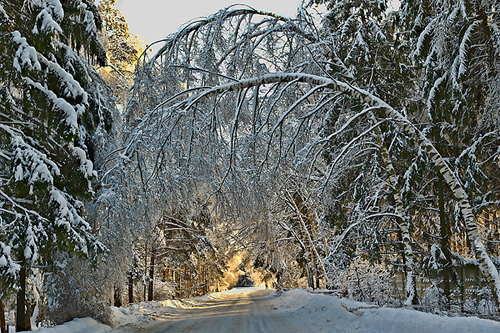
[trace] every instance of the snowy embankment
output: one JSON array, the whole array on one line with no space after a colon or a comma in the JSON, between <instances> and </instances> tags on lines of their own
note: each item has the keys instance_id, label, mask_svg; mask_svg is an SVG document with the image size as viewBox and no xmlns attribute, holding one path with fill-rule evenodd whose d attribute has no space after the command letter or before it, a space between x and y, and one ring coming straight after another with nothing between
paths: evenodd
<instances>
[{"instance_id":1,"label":"snowy embankment","mask_svg":"<svg viewBox=\"0 0 500 333\"><path fill-rule=\"evenodd\" d=\"M276 300L275 305L277 311L289 312L291 316L302 318L305 322L309 322L310 326L317 327L318 331L325 332L434 332L500 332L500 322L482 319L475 317L445 317L413 310L375 307L366 303L352 301L336 297L308 293L303 290L298 289L285 292Z\"/></svg>"},{"instance_id":2,"label":"snowy embankment","mask_svg":"<svg viewBox=\"0 0 500 333\"><path fill-rule=\"evenodd\" d=\"M365 303L351 301L333 296L309 293L301 288L283 292L274 291L265 296L271 306L268 311L272 311L274 315L286 315L287 321L308 327L318 332L451 332L500 332L500 322L470 317L445 317L412 310L387 308L373 308ZM172 301L157 301L140 303L127 308L113 308L115 328L100 324L90 318L78 319L60 326L52 328L40 328L38 333L101 333L114 331L127 332L127 327L139 326L145 330L163 320L171 320L180 313L190 309L209 305L215 300L221 301L237 293L250 294L262 288L238 288L230 291L212 294L196 298Z\"/></svg>"}]
</instances>

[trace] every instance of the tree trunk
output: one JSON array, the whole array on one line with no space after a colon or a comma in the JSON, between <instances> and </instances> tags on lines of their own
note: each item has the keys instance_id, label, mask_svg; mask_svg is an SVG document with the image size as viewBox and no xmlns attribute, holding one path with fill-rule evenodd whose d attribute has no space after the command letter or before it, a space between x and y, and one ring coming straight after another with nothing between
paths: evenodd
<instances>
[{"instance_id":1,"label":"tree trunk","mask_svg":"<svg viewBox=\"0 0 500 333\"><path fill-rule=\"evenodd\" d=\"M181 287L182 289L181 282L181 274L182 273L178 272L177 277L178 282L177 283L178 293L178 297L181 298L182 296Z\"/></svg>"},{"instance_id":2,"label":"tree trunk","mask_svg":"<svg viewBox=\"0 0 500 333\"><path fill-rule=\"evenodd\" d=\"M5 315L4 311L3 302L0 298L0 331L1 333L5 333L7 332L6 327Z\"/></svg>"},{"instance_id":3,"label":"tree trunk","mask_svg":"<svg viewBox=\"0 0 500 333\"><path fill-rule=\"evenodd\" d=\"M204 295L208 293L208 287L207 276L207 272L206 265L203 265L203 282L204 280L203 289L203 293Z\"/></svg>"},{"instance_id":4,"label":"tree trunk","mask_svg":"<svg viewBox=\"0 0 500 333\"><path fill-rule=\"evenodd\" d=\"M301 208L305 208L303 201L300 195L296 198L292 196L288 195L290 203L293 203L293 207L296 211L299 218L300 225L301 225L303 230L307 237L309 247L308 251L310 251L314 262L315 257L320 264L323 272L323 276L326 277L326 269L324 264L321 259L316 247L314 244L312 237L307 227L306 223L305 218L309 218L307 212L308 211L301 211ZM314 288L314 283L309 287ZM304 252L306 247L304 245ZM314 264L316 268L316 262Z\"/></svg>"},{"instance_id":5,"label":"tree trunk","mask_svg":"<svg viewBox=\"0 0 500 333\"><path fill-rule=\"evenodd\" d=\"M178 291L178 287L176 285L176 277L175 270L172 270L172 279L173 285L174 285L176 289L173 295L173 299L175 299L177 297Z\"/></svg>"},{"instance_id":6,"label":"tree trunk","mask_svg":"<svg viewBox=\"0 0 500 333\"><path fill-rule=\"evenodd\" d=\"M20 288L17 294L17 303L16 326L16 332L25 331L30 331L32 327L28 327L28 322L26 314L26 264L25 260L24 255L21 255L20 260L21 267L19 277L20 275Z\"/></svg>"},{"instance_id":7,"label":"tree trunk","mask_svg":"<svg viewBox=\"0 0 500 333\"><path fill-rule=\"evenodd\" d=\"M446 214L444 204L445 200L444 195L444 190L443 177L440 175L438 175L438 191L440 226L440 236L441 240L440 243L441 251L443 252L445 259L441 260L443 267L443 290L445 298L446 303L445 308L449 308L450 302L450 272L451 268L450 241L451 232L449 224L446 218Z\"/></svg>"},{"instance_id":8,"label":"tree trunk","mask_svg":"<svg viewBox=\"0 0 500 333\"><path fill-rule=\"evenodd\" d=\"M114 288L114 306L117 307L121 307L122 305L121 289L120 287L115 285Z\"/></svg>"},{"instance_id":9,"label":"tree trunk","mask_svg":"<svg viewBox=\"0 0 500 333\"><path fill-rule=\"evenodd\" d=\"M314 282L312 274L309 267L309 263L306 263L306 271L308 283L308 287L314 289Z\"/></svg>"},{"instance_id":10,"label":"tree trunk","mask_svg":"<svg viewBox=\"0 0 500 333\"><path fill-rule=\"evenodd\" d=\"M320 282L318 268L316 262L314 261L315 277L315 287L316 289L320 289Z\"/></svg>"},{"instance_id":11,"label":"tree trunk","mask_svg":"<svg viewBox=\"0 0 500 333\"><path fill-rule=\"evenodd\" d=\"M380 146L380 153L388 174L388 179L396 206L396 213L399 217L398 220L400 231L403 250L402 252L404 275L405 273L405 284L406 298L405 305L418 305L418 296L416 288L416 284L414 270L414 258L413 251L411 247L411 238L409 220L406 214L402 198L400 192L400 188L395 170L388 150L382 139L382 133L378 127L375 129ZM370 115L374 126L376 122L376 119L373 113L370 113Z\"/></svg>"},{"instance_id":12,"label":"tree trunk","mask_svg":"<svg viewBox=\"0 0 500 333\"><path fill-rule=\"evenodd\" d=\"M147 285L147 281L146 281L148 262L147 263L148 257L148 249L146 246L146 251L144 257L144 269L143 276L142 281L143 279L143 301L146 301Z\"/></svg>"},{"instance_id":13,"label":"tree trunk","mask_svg":"<svg viewBox=\"0 0 500 333\"><path fill-rule=\"evenodd\" d=\"M132 273L129 274L128 287L128 303L130 304L134 303L134 293L133 289L134 285L134 281Z\"/></svg>"},{"instance_id":14,"label":"tree trunk","mask_svg":"<svg viewBox=\"0 0 500 333\"><path fill-rule=\"evenodd\" d=\"M153 250L151 254L150 267L150 274L148 293L148 301L152 301L153 299L153 293L154 275L155 257L155 253Z\"/></svg>"},{"instance_id":15,"label":"tree trunk","mask_svg":"<svg viewBox=\"0 0 500 333\"><path fill-rule=\"evenodd\" d=\"M198 279L200 280L197 285L195 281L195 285L197 286L196 290L197 289L201 288L201 292L203 295L203 283L204 279L203 277L202 266L200 262L199 260L197 264L197 268L196 270L200 278ZM190 280L193 281L193 277L191 276Z\"/></svg>"}]
</instances>

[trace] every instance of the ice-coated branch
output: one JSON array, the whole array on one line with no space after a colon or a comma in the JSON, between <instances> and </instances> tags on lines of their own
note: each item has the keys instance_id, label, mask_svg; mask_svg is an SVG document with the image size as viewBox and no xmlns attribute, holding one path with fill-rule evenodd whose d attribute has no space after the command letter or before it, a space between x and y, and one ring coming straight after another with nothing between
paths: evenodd
<instances>
[{"instance_id":1,"label":"ice-coated branch","mask_svg":"<svg viewBox=\"0 0 500 333\"><path fill-rule=\"evenodd\" d=\"M231 9L236 5L232 5L224 9L213 15L200 19L195 20L188 23L184 26L180 28L178 32L168 37L165 41L164 45L151 60L151 63L155 63L156 59L164 55L168 50L172 49L179 40L200 29L205 26L217 21L221 21L232 17L243 16L260 15L276 19L287 24L287 28L294 32L299 34L313 42L317 42L318 38L311 33L302 29L295 24L294 20L288 17L273 13L259 10L246 6L248 8Z\"/></svg>"},{"instance_id":2,"label":"ice-coated branch","mask_svg":"<svg viewBox=\"0 0 500 333\"><path fill-rule=\"evenodd\" d=\"M191 97L188 106L183 110L186 111L203 98L232 91L238 91L252 87L275 83L296 82L304 83L341 92L362 101L372 107L383 110L385 115L417 141L430 158L439 171L450 188L458 203L465 222L467 235L471 241L481 271L494 294L497 303L500 295L500 278L497 270L486 250L478 232L476 221L469 199L458 177L451 169L431 141L409 120L403 115L381 99L367 91L341 81L309 74L297 73L274 73L215 86Z\"/></svg>"}]
</instances>

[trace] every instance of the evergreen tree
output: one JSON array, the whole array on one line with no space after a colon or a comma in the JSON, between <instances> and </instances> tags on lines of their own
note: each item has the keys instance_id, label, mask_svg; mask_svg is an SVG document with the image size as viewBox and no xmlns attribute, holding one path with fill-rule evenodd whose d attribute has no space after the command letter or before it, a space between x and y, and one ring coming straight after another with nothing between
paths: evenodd
<instances>
[{"instance_id":1,"label":"evergreen tree","mask_svg":"<svg viewBox=\"0 0 500 333\"><path fill-rule=\"evenodd\" d=\"M342 225L348 220L333 211L341 212L352 206L351 216L354 220L347 223L339 232L366 215L359 213L359 209L373 212L377 209L380 215L393 214L391 218L379 218L376 237L367 241L368 247L363 250L371 253L370 258L380 258L380 252L386 252L389 245L399 254L396 260L392 260L394 267L402 267L406 277L407 303L417 303L409 218L407 213L408 201L403 190L403 179L400 175L411 162L411 157L414 153L410 138L394 124L380 122L386 116L379 110L374 110L361 118L361 124L356 126L356 132L348 137L340 136L329 139L331 142L324 154L328 163L337 158L339 151L335 146L342 148L346 140L352 140L371 127L370 135L365 135L365 147L360 143L356 152L367 152L356 162L350 161L346 163L358 166L347 172L341 167L336 173L347 173L340 182L332 196L327 215L330 223L337 223L330 219L336 217ZM328 74L340 80L347 81L370 92L386 101L392 106L407 113L414 112L415 106L411 99L415 85L416 72L410 69L409 44L400 37L395 15L387 12L387 2L383 0L364 0L350 1L318 0L313 2L326 4L329 11L323 18L322 36L328 46L325 62L328 66ZM331 111L323 128L324 136L328 137L354 115L363 113L366 106L355 98L343 95ZM394 235L389 231L395 227L399 229L398 240L394 239ZM375 188L382 187L371 198L369 188ZM343 205L336 201L335 195L342 195ZM341 194L350 190L354 194L351 198ZM369 147L378 146L378 153Z\"/></svg>"},{"instance_id":2,"label":"evergreen tree","mask_svg":"<svg viewBox=\"0 0 500 333\"><path fill-rule=\"evenodd\" d=\"M99 34L99 38L106 50L108 58L107 66L99 69L99 73L103 76L108 84L112 87L117 98L117 103L123 107L129 97L129 92L133 82L135 67L138 58L144 50L137 35L130 34L128 24L120 11L115 8L117 0L103 0L98 3L97 7L103 20L103 31Z\"/></svg>"},{"instance_id":3,"label":"evergreen tree","mask_svg":"<svg viewBox=\"0 0 500 333\"><path fill-rule=\"evenodd\" d=\"M418 117L441 155L446 159L461 183L470 201L478 222L478 228L482 237L486 239L488 249L488 229L496 223L494 216L498 208L498 166L497 162L499 138L492 118L497 118L487 110L494 97L494 91L490 87L498 78L500 73L495 65L495 59L498 55L499 35L495 16L499 9L498 1L476 1L403 1L400 15L402 28L406 29L415 66L421 73L421 81L416 92L422 100ZM435 207L439 210L437 216L441 225L438 232L440 243L432 246L442 252L441 265L444 295L448 298L450 291L450 282L455 274L452 268L452 243L464 237L466 229L462 216L456 209L458 201L451 197L450 189L443 188L443 180L438 170L434 170ZM474 253L473 246L468 249L454 246L459 255L469 255ZM430 252L428 258L433 257Z\"/></svg>"},{"instance_id":4,"label":"evergreen tree","mask_svg":"<svg viewBox=\"0 0 500 333\"><path fill-rule=\"evenodd\" d=\"M91 180L96 176L93 165L95 150L93 139L109 129L111 124L111 115L99 77L91 64L97 63L104 65L106 59L104 49L97 38L97 33L103 24L93 1L48 0L30 1L14 0L10 1L0 0L0 162L1 166L0 195L0 278L2 289L17 290L17 330L29 330L25 310L26 279L34 264L50 264L54 250L89 256L103 249L102 245L96 240L91 227L86 220L83 201L93 195Z\"/></svg>"}]
</instances>

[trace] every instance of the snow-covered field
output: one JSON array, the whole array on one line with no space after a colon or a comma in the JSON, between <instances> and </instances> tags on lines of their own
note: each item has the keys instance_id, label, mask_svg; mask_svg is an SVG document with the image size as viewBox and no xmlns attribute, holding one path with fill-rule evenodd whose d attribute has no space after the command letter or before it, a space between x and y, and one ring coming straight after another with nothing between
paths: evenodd
<instances>
[{"instance_id":1,"label":"snow-covered field","mask_svg":"<svg viewBox=\"0 0 500 333\"><path fill-rule=\"evenodd\" d=\"M302 289L298 289L281 292L271 291L260 288L237 288L232 290L184 300L143 302L127 308L113 308L115 326L113 328L99 323L90 318L76 319L63 325L51 328L40 328L37 333L55 333L158 332L173 331L181 326L188 331L209 331L214 328L213 324L207 324L207 319L213 319L213 322L222 327L227 324L234 330L235 325L254 331L267 332L266 328L280 328L284 331L333 332L426 332L500 332L500 322L470 317L457 317L451 318L405 309L381 308L365 309L371 305L330 296L310 293ZM287 327L279 326L285 322ZM245 322L243 327L240 322ZM211 325L207 330L207 325Z\"/></svg>"}]
</instances>

